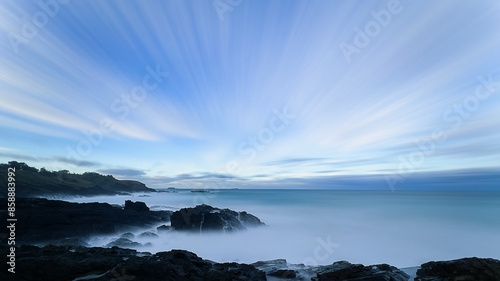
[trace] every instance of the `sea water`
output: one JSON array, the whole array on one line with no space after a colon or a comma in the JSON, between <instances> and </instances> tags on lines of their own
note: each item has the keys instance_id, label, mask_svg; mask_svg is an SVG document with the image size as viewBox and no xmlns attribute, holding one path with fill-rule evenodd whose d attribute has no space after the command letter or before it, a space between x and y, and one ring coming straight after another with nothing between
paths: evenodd
<instances>
[{"instance_id":1,"label":"sea water","mask_svg":"<svg viewBox=\"0 0 500 281\"><path fill-rule=\"evenodd\" d=\"M188 190L176 190L176 193L135 194L127 196L108 196L64 199L75 202L104 202L123 205L125 200L143 201L153 210L176 210L205 203L218 208L229 208L236 211L246 211L260 218L267 226L234 233L199 233L173 232L159 233L160 238L144 238L136 241L151 245L136 248L141 251L155 252L182 249L192 251L202 258L221 262L232 261L250 263L261 260L284 258L290 263L303 263L309 265L323 265L344 259L352 263L373 264L386 263L399 267L415 266L431 260L445 260L476 256L500 259L500 191L350 191L318 190L213 190L208 193L193 193ZM94 246L103 246L115 237L97 237L90 242Z\"/></svg>"}]
</instances>

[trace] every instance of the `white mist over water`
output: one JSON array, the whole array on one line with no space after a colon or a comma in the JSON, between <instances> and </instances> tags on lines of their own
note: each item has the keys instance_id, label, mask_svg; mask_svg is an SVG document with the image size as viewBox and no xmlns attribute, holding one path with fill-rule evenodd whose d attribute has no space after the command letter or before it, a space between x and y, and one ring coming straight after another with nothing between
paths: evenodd
<instances>
[{"instance_id":1,"label":"white mist over water","mask_svg":"<svg viewBox=\"0 0 500 281\"><path fill-rule=\"evenodd\" d=\"M260 218L268 226L235 233L195 233L175 232L159 233L159 238L136 238L139 243L151 242L151 246L141 247L137 250L153 252L183 249L191 251L203 258L219 262L232 261L250 263L260 260L284 258L290 263L303 263L311 265L328 264L340 260L368 264L386 263L400 267L416 266L431 260L446 260L473 256L482 257L500 258L500 192L434 191L345 191L303 190L219 190L208 193L193 193L180 189L178 193L156 193L146 198L137 194L126 196L87 197L68 199L74 202L104 202L123 205L125 200L144 201L152 210L159 209L175 210L204 203L220 208L229 208L236 211L246 211ZM110 238L101 237L91 242L95 246L102 246L108 243Z\"/></svg>"}]
</instances>

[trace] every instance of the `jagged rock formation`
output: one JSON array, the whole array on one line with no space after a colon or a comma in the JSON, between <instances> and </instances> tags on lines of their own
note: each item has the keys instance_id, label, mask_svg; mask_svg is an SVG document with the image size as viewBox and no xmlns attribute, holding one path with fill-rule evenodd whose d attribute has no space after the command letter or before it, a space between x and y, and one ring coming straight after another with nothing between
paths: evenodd
<instances>
[{"instance_id":1,"label":"jagged rock formation","mask_svg":"<svg viewBox=\"0 0 500 281\"><path fill-rule=\"evenodd\" d=\"M239 212L227 209L219 209L203 204L204 205L199 205L193 208L184 208L173 213L171 217L171 226L176 230L199 231L201 232L206 231L225 231L227 232L239 230L244 230L248 227L262 226L264 223L254 216L245 212Z\"/></svg>"},{"instance_id":2,"label":"jagged rock formation","mask_svg":"<svg viewBox=\"0 0 500 281\"><path fill-rule=\"evenodd\" d=\"M16 271L15 275L6 271L6 262L0 274L0 280L9 280L13 276L18 280L34 281L42 280L46 281L77 280L110 281L108 280L179 281L191 280L198 281L214 281L235 280L262 281L266 280L265 273L251 265L234 263L217 263L200 258L196 254L182 250L174 250L167 252L160 252L153 255L146 253L138 253L137 251L117 248L91 248L68 246L56 246L50 245L42 248L31 246L23 246L16 249ZM1 247L3 257L6 247Z\"/></svg>"}]
</instances>

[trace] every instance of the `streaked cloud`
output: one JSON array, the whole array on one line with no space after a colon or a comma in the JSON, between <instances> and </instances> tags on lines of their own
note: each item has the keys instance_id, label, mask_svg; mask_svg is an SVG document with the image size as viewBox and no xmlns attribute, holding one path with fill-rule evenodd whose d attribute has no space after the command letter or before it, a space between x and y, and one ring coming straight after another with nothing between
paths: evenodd
<instances>
[{"instance_id":1,"label":"streaked cloud","mask_svg":"<svg viewBox=\"0 0 500 281\"><path fill-rule=\"evenodd\" d=\"M8 161L16 161L20 160L25 161L37 161L40 159L38 158L33 156L25 155L19 153L1 152L0 153L0 157L2 157L8 159L10 160ZM6 160L5 162L7 162Z\"/></svg>"},{"instance_id":2,"label":"streaked cloud","mask_svg":"<svg viewBox=\"0 0 500 281\"><path fill-rule=\"evenodd\" d=\"M0 124L2 135L0 161L17 159L36 162L49 168L76 171L121 169L123 173L159 183L175 181L195 182L223 179L228 181L265 179L274 180L297 177L366 175L397 172L400 158L420 150L418 143L430 137L436 129L449 130L449 135L418 168L419 172L440 171L444 168L459 170L500 166L499 128L500 82L500 5L498 1L463 2L401 1L402 11L392 16L391 22L348 62L339 47L342 42L353 43L357 28L362 28L373 19L372 13L387 8L387 2L345 1L249 1L239 6L221 21L210 1L101 1L89 2L73 1L60 6L44 27L38 27L34 36L13 48L11 38L23 36L23 27L41 7L34 2L7 0L0 3L0 31L6 40L0 41ZM464 117L456 110L474 95L478 87L491 94ZM280 131L269 130L280 123L275 113L285 107L295 116ZM239 172L227 172L227 165L238 163ZM110 130L102 130L103 119L112 122ZM243 142L252 152L253 158L240 149ZM459 119L460 127L450 131Z\"/></svg>"},{"instance_id":3,"label":"streaked cloud","mask_svg":"<svg viewBox=\"0 0 500 281\"><path fill-rule=\"evenodd\" d=\"M130 177L141 176L145 175L145 172L141 170L131 169L99 169L98 172L104 174L108 174L121 177Z\"/></svg>"},{"instance_id":4,"label":"streaked cloud","mask_svg":"<svg viewBox=\"0 0 500 281\"><path fill-rule=\"evenodd\" d=\"M264 165L268 165L272 166L276 165L280 166L282 165L302 163L310 163L323 162L326 160L328 160L328 158L287 158L289 159L284 159L276 161L264 163Z\"/></svg>"},{"instance_id":5,"label":"streaked cloud","mask_svg":"<svg viewBox=\"0 0 500 281\"><path fill-rule=\"evenodd\" d=\"M93 167L97 167L101 165L99 162L87 161L71 159L72 158L56 157L54 159L59 162L61 163L68 164L79 167L89 168Z\"/></svg>"}]
</instances>

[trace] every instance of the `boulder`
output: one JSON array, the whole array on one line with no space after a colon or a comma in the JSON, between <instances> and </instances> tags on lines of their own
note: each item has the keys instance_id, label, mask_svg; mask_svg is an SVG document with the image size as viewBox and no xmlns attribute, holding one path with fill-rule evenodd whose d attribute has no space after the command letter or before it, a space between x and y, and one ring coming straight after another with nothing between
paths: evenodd
<instances>
[{"instance_id":1,"label":"boulder","mask_svg":"<svg viewBox=\"0 0 500 281\"><path fill-rule=\"evenodd\" d=\"M106 247L114 247L129 248L133 248L142 246L142 244L138 243L126 238L119 238L107 244Z\"/></svg>"},{"instance_id":2,"label":"boulder","mask_svg":"<svg viewBox=\"0 0 500 281\"><path fill-rule=\"evenodd\" d=\"M395 267L385 264L365 266L358 264L352 264L346 261L340 261L327 266L319 266L316 271L317 276L312 278L313 281L390 281L406 281L410 278L407 274Z\"/></svg>"},{"instance_id":3,"label":"boulder","mask_svg":"<svg viewBox=\"0 0 500 281\"><path fill-rule=\"evenodd\" d=\"M311 268L307 267L302 264L288 264L285 259L274 259L276 260L259 261L251 264L257 268L265 272L267 276L273 277L270 280L276 280L276 278L283 280L311 280L311 277L316 276L316 274L314 271L315 267Z\"/></svg>"},{"instance_id":4,"label":"boulder","mask_svg":"<svg viewBox=\"0 0 500 281\"><path fill-rule=\"evenodd\" d=\"M166 225L160 225L162 226L158 226L157 229L158 232L166 232L171 231L174 229L170 226Z\"/></svg>"},{"instance_id":5,"label":"boulder","mask_svg":"<svg viewBox=\"0 0 500 281\"><path fill-rule=\"evenodd\" d=\"M138 202L133 202L130 200L126 200L125 202L124 211L131 211L142 212L146 212L150 211L149 207L143 202L137 201Z\"/></svg>"},{"instance_id":6,"label":"boulder","mask_svg":"<svg viewBox=\"0 0 500 281\"><path fill-rule=\"evenodd\" d=\"M249 214L245 211L241 212L240 212L238 217L241 223L246 226L255 226L262 225L262 222L256 216Z\"/></svg>"},{"instance_id":7,"label":"boulder","mask_svg":"<svg viewBox=\"0 0 500 281\"><path fill-rule=\"evenodd\" d=\"M277 277L283 279L295 279L297 276L297 271L290 269L279 269L277 270L273 270L267 273L267 275L274 277Z\"/></svg>"},{"instance_id":8,"label":"boulder","mask_svg":"<svg viewBox=\"0 0 500 281\"><path fill-rule=\"evenodd\" d=\"M245 230L247 226L258 226L265 225L258 218L245 212L241 212L239 213L235 211L227 209L220 209L204 204L203 205L199 205L193 208L184 208L173 213L171 217L171 225L176 230L201 231L222 231L229 232L239 230ZM243 221L240 219L243 217Z\"/></svg>"},{"instance_id":9,"label":"boulder","mask_svg":"<svg viewBox=\"0 0 500 281\"><path fill-rule=\"evenodd\" d=\"M450 280L471 281L475 280L488 281L495 281L500 280L500 260L488 258L480 258L475 257L471 258L466 258L448 261L433 261L422 264L420 269L417 272L416 281L446 281Z\"/></svg>"},{"instance_id":10,"label":"boulder","mask_svg":"<svg viewBox=\"0 0 500 281\"><path fill-rule=\"evenodd\" d=\"M144 238L157 238L159 237L156 233L149 231L145 231L147 232L144 232L140 234L139 233L139 237Z\"/></svg>"},{"instance_id":11,"label":"boulder","mask_svg":"<svg viewBox=\"0 0 500 281\"><path fill-rule=\"evenodd\" d=\"M268 271L276 269L287 268L287 264L288 266L286 259L277 259L273 260L263 261L259 261L251 264L258 268L259 268L267 272Z\"/></svg>"},{"instance_id":12,"label":"boulder","mask_svg":"<svg viewBox=\"0 0 500 281\"><path fill-rule=\"evenodd\" d=\"M122 238L131 239L129 240L135 239L135 235L134 234L130 232L125 232L127 233L123 233L123 234L119 236Z\"/></svg>"}]
</instances>

